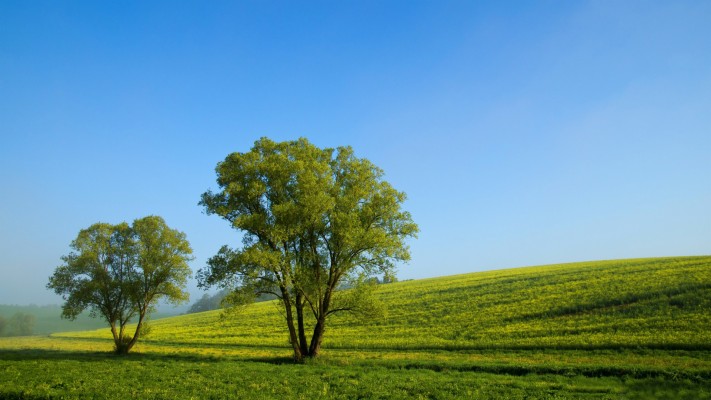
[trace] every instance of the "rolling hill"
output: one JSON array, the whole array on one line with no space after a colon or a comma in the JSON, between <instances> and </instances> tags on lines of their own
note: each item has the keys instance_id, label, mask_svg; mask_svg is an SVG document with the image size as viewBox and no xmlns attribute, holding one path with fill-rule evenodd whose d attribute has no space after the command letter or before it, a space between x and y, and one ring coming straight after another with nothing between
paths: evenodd
<instances>
[{"instance_id":1,"label":"rolling hill","mask_svg":"<svg viewBox=\"0 0 711 400\"><path fill-rule=\"evenodd\" d=\"M323 349L398 349L421 350L435 349L454 350L495 349L608 349L631 348L666 349L711 349L711 257L682 257L588 262L501 270L394 283L382 285L377 294L387 310L384 318L370 321L338 316L331 319ZM254 346L289 346L278 305L271 301L253 304L221 321L219 310L153 321L151 334L144 341L152 343L175 342L195 344ZM74 337L107 337L104 329L92 332L61 334Z\"/></svg>"},{"instance_id":2,"label":"rolling hill","mask_svg":"<svg viewBox=\"0 0 711 400\"><path fill-rule=\"evenodd\" d=\"M589 262L482 272L380 285L377 294L387 310L385 317L366 321L342 316L331 320L320 357L303 365L293 364L280 309L274 301L256 303L223 317L220 310L153 320L150 332L128 356L114 356L108 327L92 331L56 333L49 336L0 338L0 398L19 399L56 398L167 398L352 399L425 399L496 398L525 399L711 399L711 256Z\"/></svg>"}]
</instances>

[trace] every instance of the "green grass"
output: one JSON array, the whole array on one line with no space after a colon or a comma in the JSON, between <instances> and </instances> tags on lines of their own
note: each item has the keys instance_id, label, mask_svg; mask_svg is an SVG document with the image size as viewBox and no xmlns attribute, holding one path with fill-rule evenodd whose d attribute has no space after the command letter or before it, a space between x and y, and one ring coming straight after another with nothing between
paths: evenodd
<instances>
[{"instance_id":1,"label":"green grass","mask_svg":"<svg viewBox=\"0 0 711 400\"><path fill-rule=\"evenodd\" d=\"M387 317L372 322L341 318L330 321L321 358L302 366L289 363L290 351L280 312L273 302L256 303L222 321L219 310L152 321L151 335L138 343L135 354L121 358L110 355L111 345L109 329L55 334L48 337L0 339L0 398L122 397L131 398L553 398L711 398L711 256L579 263L484 272L382 285L378 294L387 306Z\"/></svg>"},{"instance_id":2,"label":"green grass","mask_svg":"<svg viewBox=\"0 0 711 400\"><path fill-rule=\"evenodd\" d=\"M675 258L597 262L513 269L403 282L383 285L378 293L388 309L386 319L371 321L356 321L349 318L336 318L331 320L324 344L325 349L396 349L419 350L439 349L458 350L489 349L612 349L640 347L658 349L711 349L711 281L711 257ZM286 346L287 337L278 306L273 301L255 304L224 322L219 321L219 310L154 321L150 341L158 343L176 341L195 344L261 346ZM107 337L107 331L85 332L83 337Z\"/></svg>"}]
</instances>

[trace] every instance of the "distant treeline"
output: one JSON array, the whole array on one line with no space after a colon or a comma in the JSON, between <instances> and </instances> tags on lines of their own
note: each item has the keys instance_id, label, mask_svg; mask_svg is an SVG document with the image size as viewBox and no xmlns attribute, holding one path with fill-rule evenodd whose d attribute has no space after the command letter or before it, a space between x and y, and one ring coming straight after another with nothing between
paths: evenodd
<instances>
[{"instance_id":1,"label":"distant treeline","mask_svg":"<svg viewBox=\"0 0 711 400\"><path fill-rule=\"evenodd\" d=\"M21 312L17 312L8 318L0 315L0 336L28 336L33 334L34 329L36 322L36 317L33 315Z\"/></svg>"},{"instance_id":2,"label":"distant treeline","mask_svg":"<svg viewBox=\"0 0 711 400\"><path fill-rule=\"evenodd\" d=\"M90 318L88 314L82 314L74 321L67 320L61 318L62 308L58 305L45 305L41 306L35 305L0 305L0 336L20 336L44 334L66 331L75 331L102 328L105 324L102 321Z\"/></svg>"}]
</instances>

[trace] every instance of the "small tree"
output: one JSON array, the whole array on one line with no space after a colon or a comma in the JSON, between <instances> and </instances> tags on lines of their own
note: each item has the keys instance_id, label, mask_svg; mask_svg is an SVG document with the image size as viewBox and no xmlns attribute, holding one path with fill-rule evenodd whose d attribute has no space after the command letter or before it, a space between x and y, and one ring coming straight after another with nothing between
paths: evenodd
<instances>
[{"instance_id":1,"label":"small tree","mask_svg":"<svg viewBox=\"0 0 711 400\"><path fill-rule=\"evenodd\" d=\"M161 298L175 305L187 301L189 295L184 289L191 272L187 262L191 260L192 251L184 233L169 228L161 217L149 216L134 221L131 226L124 222L116 225L97 223L81 231L71 244L72 252L62 258L64 264L56 268L47 286L65 299L62 316L72 320L88 308L92 316L103 318L110 326L117 354L127 354L139 339L147 316ZM137 325L132 335L127 332L127 323L137 317Z\"/></svg>"},{"instance_id":2,"label":"small tree","mask_svg":"<svg viewBox=\"0 0 711 400\"><path fill-rule=\"evenodd\" d=\"M205 192L200 203L208 214L216 214L227 220L233 227L244 232L243 247L237 250L224 246L198 274L199 284L204 287L215 285L235 289L228 298L237 303L254 299L258 295L267 293L277 296L282 303L295 360L318 356L329 315L340 312L359 312L368 309L367 294L371 292L365 278L380 275L389 277L394 274L395 262L409 260L409 249L404 240L417 234L417 228L409 213L400 209L406 197L382 179L383 172L368 160L356 158L351 147L319 149L303 138L296 141L277 143L263 137L247 153L233 153L217 166L219 193ZM345 291L337 290L346 285L352 289ZM310 341L306 331L311 328Z\"/></svg>"}]
</instances>

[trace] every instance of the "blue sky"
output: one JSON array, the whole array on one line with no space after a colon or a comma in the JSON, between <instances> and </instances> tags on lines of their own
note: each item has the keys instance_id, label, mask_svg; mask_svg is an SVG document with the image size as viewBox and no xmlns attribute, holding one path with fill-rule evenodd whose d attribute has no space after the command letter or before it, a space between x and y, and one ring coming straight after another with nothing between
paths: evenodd
<instances>
[{"instance_id":1,"label":"blue sky","mask_svg":"<svg viewBox=\"0 0 711 400\"><path fill-rule=\"evenodd\" d=\"M185 232L195 251L194 271L223 244L239 244L239 235L216 216L205 216L197 203L202 192L215 186L214 165L232 151L247 151L261 135L282 141L304 136L320 147L347 145L385 170L387 181L408 194L407 208L421 228L420 238L411 242L412 262L399 268L401 279L571 261L711 253L711 17L711 1L509 1L482 2L414 1L272 2L38 2L0 1L0 190L0 303L58 303L62 300L43 287L79 230L99 221L115 223L152 214L164 216L169 225ZM191 283L193 300L201 294Z\"/></svg>"}]
</instances>

